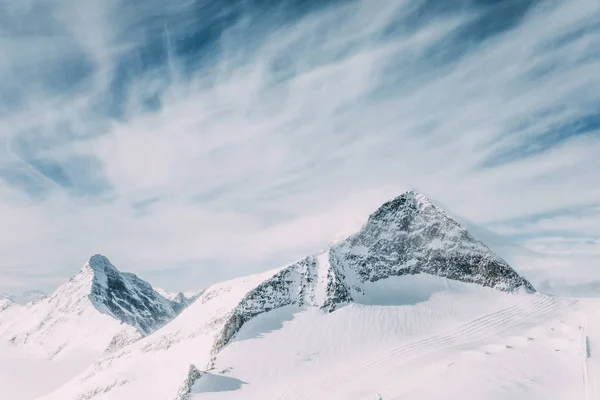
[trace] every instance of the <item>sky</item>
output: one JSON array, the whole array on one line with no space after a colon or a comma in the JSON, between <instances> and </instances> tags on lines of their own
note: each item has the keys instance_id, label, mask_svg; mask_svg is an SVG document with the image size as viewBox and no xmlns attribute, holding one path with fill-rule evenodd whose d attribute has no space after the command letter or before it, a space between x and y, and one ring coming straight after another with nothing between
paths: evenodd
<instances>
[{"instance_id":1,"label":"sky","mask_svg":"<svg viewBox=\"0 0 600 400\"><path fill-rule=\"evenodd\" d=\"M218 0L3 0L0 4L0 266L0 293L34 289L51 290L76 273L93 253L105 254L116 266L170 290L195 290L217 281L277 267L319 250L355 231L378 206L408 189L417 190L522 254L535 254L535 261L515 257L517 267L539 287L563 294L600 295L600 52L600 4L594 0L378 0Z\"/></svg>"}]
</instances>

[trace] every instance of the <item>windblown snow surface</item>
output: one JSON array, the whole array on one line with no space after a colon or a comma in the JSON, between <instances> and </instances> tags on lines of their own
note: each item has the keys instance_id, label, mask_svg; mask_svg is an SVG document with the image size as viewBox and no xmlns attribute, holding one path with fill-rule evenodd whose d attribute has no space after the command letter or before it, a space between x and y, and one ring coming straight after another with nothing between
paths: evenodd
<instances>
[{"instance_id":1,"label":"windblown snow surface","mask_svg":"<svg viewBox=\"0 0 600 400\"><path fill-rule=\"evenodd\" d=\"M384 399L463 399L468 392L468 399L597 399L598 391L594 378L600 371L594 348L600 346L600 301L558 298L541 294L522 293L510 294L473 284L457 282L427 275L402 276L367 284L370 294L331 313L316 307L287 306L259 315L243 325L233 340L214 357L211 353L210 325L203 325L228 306L226 298L232 300L247 288L268 277L264 274L235 281L209 289L222 299L197 316L192 306L154 335L96 362L82 375L44 399L112 399L201 400L216 399L377 399L378 394ZM190 375L191 363L200 371ZM196 304L199 311L202 298Z\"/></svg>"},{"instance_id":2,"label":"windblown snow surface","mask_svg":"<svg viewBox=\"0 0 600 400\"><path fill-rule=\"evenodd\" d=\"M234 342L220 354L215 365L214 376L201 377L192 389L191 399L378 399L377 395L384 399L598 399L594 379L600 366L593 353L594 343L600 344L598 303L593 301L563 299L537 294L508 295L473 285L446 281L438 277L412 276L375 283L377 295L328 314L315 309L286 308L260 316L244 326ZM404 293L399 298L393 293Z\"/></svg>"}]
</instances>

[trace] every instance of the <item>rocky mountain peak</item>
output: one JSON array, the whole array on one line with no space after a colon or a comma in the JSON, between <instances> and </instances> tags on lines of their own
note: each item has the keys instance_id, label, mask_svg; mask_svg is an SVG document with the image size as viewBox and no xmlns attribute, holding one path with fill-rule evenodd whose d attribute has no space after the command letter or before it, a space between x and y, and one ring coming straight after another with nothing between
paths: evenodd
<instances>
[{"instance_id":1,"label":"rocky mountain peak","mask_svg":"<svg viewBox=\"0 0 600 400\"><path fill-rule=\"evenodd\" d=\"M412 221L419 216L422 218L426 218L431 220L435 219L441 222L452 225L455 227L460 227L459 223L450 217L441 209L433 204L425 195L412 191L408 191L385 203L369 216L366 226L375 225L385 225L389 229L397 229L399 224L401 228L407 228Z\"/></svg>"},{"instance_id":2,"label":"rocky mountain peak","mask_svg":"<svg viewBox=\"0 0 600 400\"><path fill-rule=\"evenodd\" d=\"M109 260L108 258L99 254L97 254L92 256L84 266L78 275L82 279L91 279L90 291L92 290L94 285L106 286L109 280L117 280L121 273Z\"/></svg>"},{"instance_id":3,"label":"rocky mountain peak","mask_svg":"<svg viewBox=\"0 0 600 400\"><path fill-rule=\"evenodd\" d=\"M134 274L121 272L103 255L93 255L84 268L93 271L93 280L88 297L92 303L99 311L110 315L120 321L134 327L142 334L148 334L165 324L177 315L178 311L171 301L166 299L153 289L151 285Z\"/></svg>"},{"instance_id":4,"label":"rocky mountain peak","mask_svg":"<svg viewBox=\"0 0 600 400\"><path fill-rule=\"evenodd\" d=\"M129 343L153 332L174 318L183 309L183 305L169 301L154 290L150 284L130 273L120 272L104 255L93 255L78 273L48 296L20 308L19 314L14 316L16 322L1 335L12 343L30 347L34 352L41 351L45 356L54 357L66 349L89 348L95 351L102 349L114 349L124 344ZM0 302L0 309L9 307L13 308L8 299ZM66 337L63 332L71 332Z\"/></svg>"},{"instance_id":5,"label":"rocky mountain peak","mask_svg":"<svg viewBox=\"0 0 600 400\"><path fill-rule=\"evenodd\" d=\"M425 196L419 193L410 190L386 202L377 209L370 217L370 219L376 219L391 213L406 212L416 211L418 209L424 206L431 204Z\"/></svg>"},{"instance_id":6,"label":"rocky mountain peak","mask_svg":"<svg viewBox=\"0 0 600 400\"><path fill-rule=\"evenodd\" d=\"M530 291L534 290L531 284L515 272L504 260L494 253L484 244L476 239L464 228L442 210L430 202L424 195L409 191L384 204L372 214L361 230L333 248L332 251L340 257L343 267L356 273L361 281L374 281L392 276L423 273L440 276L459 281L476 283L505 291L511 291L522 287Z\"/></svg>"},{"instance_id":7,"label":"rocky mountain peak","mask_svg":"<svg viewBox=\"0 0 600 400\"><path fill-rule=\"evenodd\" d=\"M94 254L89 260L86 265L93 270L99 272L107 273L118 272L115 266L110 262L108 258L103 255L99 254Z\"/></svg>"}]
</instances>

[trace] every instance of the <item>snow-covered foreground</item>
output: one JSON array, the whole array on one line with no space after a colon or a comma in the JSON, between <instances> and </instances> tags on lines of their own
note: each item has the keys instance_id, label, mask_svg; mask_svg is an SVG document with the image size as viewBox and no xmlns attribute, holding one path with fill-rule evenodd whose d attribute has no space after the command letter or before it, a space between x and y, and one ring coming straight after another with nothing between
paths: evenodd
<instances>
[{"instance_id":1,"label":"snow-covered foreground","mask_svg":"<svg viewBox=\"0 0 600 400\"><path fill-rule=\"evenodd\" d=\"M72 356L58 360L50 360L34 356L23 349L16 348L13 346L0 344L0 400L32 400L44 394L54 390L71 379L90 364L96 355L91 354Z\"/></svg>"},{"instance_id":2,"label":"snow-covered foreground","mask_svg":"<svg viewBox=\"0 0 600 400\"><path fill-rule=\"evenodd\" d=\"M203 372L192 388L188 400L270 399L366 399L464 399L572 399L593 400L600 394L594 378L600 375L600 357L594 351L600 347L600 301L592 299L567 299L538 294L509 294L474 284L457 282L427 275L391 277L366 286L365 295L331 313L316 307L287 306L259 315L243 325L233 340L216 355L213 369ZM136 399L172 400L176 398L173 382L183 383L186 375L182 367L202 353L202 341L186 340L172 348L167 344L163 350L135 356L135 347L122 349L126 357L96 361L96 366L49 396L53 399L77 398L79 383L100 365L106 368L112 363L116 374L98 375L83 393L97 399L107 400ZM1 399L26 400L51 392L87 365L90 360L43 361L24 358L13 349L0 348L0 377ZM167 330L180 332L186 319L185 313ZM152 376L154 386L160 388L164 384L169 390L149 391L145 374ZM127 383L127 391L117 390L119 379Z\"/></svg>"},{"instance_id":3,"label":"snow-covered foreground","mask_svg":"<svg viewBox=\"0 0 600 400\"><path fill-rule=\"evenodd\" d=\"M351 304L328 315L315 308L303 309L288 307L259 316L245 325L236 338L218 357L212 374L201 376L192 390L192 400L229 399L377 399L378 394L384 399L596 399L599 394L594 379L600 372L599 356L594 355L594 345L600 347L600 301L561 299L539 294L515 295L427 276L391 278L380 283L379 299L366 299L365 304ZM390 293L393 287L412 293L397 297L396 305L392 305Z\"/></svg>"}]
</instances>

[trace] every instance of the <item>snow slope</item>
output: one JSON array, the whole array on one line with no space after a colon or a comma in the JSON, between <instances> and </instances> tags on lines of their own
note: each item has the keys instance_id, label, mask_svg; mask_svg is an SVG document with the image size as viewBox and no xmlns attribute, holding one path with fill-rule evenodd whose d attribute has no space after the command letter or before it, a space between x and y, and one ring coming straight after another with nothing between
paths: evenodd
<instances>
[{"instance_id":1,"label":"snow slope","mask_svg":"<svg viewBox=\"0 0 600 400\"><path fill-rule=\"evenodd\" d=\"M215 285L209 288L174 320L150 336L102 358L71 382L45 398L50 399L117 399L140 398L167 399L188 397L195 380L209 386L225 384L221 378L212 373L207 375L203 370L212 370L219 361L222 352L232 346L248 323L275 310L300 307L315 315L325 312L342 315L362 302L378 308L378 302L395 303L401 292L394 285L388 296L382 296L384 285L401 278L410 282L429 275L442 280L444 289L449 286L445 277L463 283L476 283L475 288L488 287L482 293L492 292L499 297L501 292L534 292L533 287L483 244L474 238L454 220L420 194L408 192L384 205L372 215L361 230L344 241L319 254L313 255L280 269ZM229 382L237 388L239 382ZM364 324L356 319L358 325Z\"/></svg>"},{"instance_id":2,"label":"snow slope","mask_svg":"<svg viewBox=\"0 0 600 400\"><path fill-rule=\"evenodd\" d=\"M71 379L93 362L98 354L70 354L59 359L50 360L46 358L38 357L27 352L23 349L6 343L0 343L0 399L5 400L31 400L54 390Z\"/></svg>"},{"instance_id":3,"label":"snow slope","mask_svg":"<svg viewBox=\"0 0 600 400\"><path fill-rule=\"evenodd\" d=\"M250 291L273 276L276 271L242 278L211 286L203 295L166 326L149 336L131 345L116 351L98 360L75 379L46 398L50 399L103 398L124 398L173 399L188 375L190 364L195 364L204 368L211 363L215 342L221 333L225 323L232 315L235 308Z\"/></svg>"},{"instance_id":4,"label":"snow slope","mask_svg":"<svg viewBox=\"0 0 600 400\"><path fill-rule=\"evenodd\" d=\"M583 324L583 318L599 322L598 302L555 298L539 294L509 295L468 284L446 282L425 282L417 277L400 277L386 288L431 287L430 297L423 301L425 290L403 299L406 304L369 305L353 304L331 313L325 313L317 309L289 307L261 315L244 326L234 341L220 353L211 375L200 377L192 388L190 400L233 399L376 399L376 393L384 399L559 399L595 399L597 395L595 379L599 365L593 354L586 355L583 337L588 337L589 349L600 340L600 333Z\"/></svg>"},{"instance_id":5,"label":"snow slope","mask_svg":"<svg viewBox=\"0 0 600 400\"><path fill-rule=\"evenodd\" d=\"M233 339L211 360L212 369L203 370L202 365L210 360L211 337L222 310L229 308L243 292L268 276L255 276L213 287L203 309L214 313L201 315L193 310L202 299L163 329L137 343L98 361L82 375L52 394L40 399L172 399L208 400L251 399L376 399L376 392L384 399L463 399L467 392L469 399L513 400L548 399L595 399L597 394L596 376L600 365L593 352L594 345L600 342L598 327L600 303L590 300L563 299L536 293L509 294L492 289L423 274L394 277L368 284L363 303L352 303L331 312L315 307L291 305L260 314L243 325Z\"/></svg>"}]
</instances>

